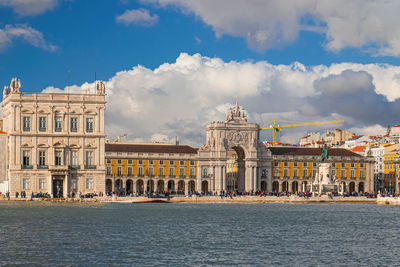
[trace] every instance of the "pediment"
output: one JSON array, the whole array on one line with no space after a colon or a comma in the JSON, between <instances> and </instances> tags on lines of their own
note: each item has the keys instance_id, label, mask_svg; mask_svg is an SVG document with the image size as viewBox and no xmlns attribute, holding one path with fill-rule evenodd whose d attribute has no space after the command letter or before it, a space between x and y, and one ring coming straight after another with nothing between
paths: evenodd
<instances>
[{"instance_id":1,"label":"pediment","mask_svg":"<svg viewBox=\"0 0 400 267\"><path fill-rule=\"evenodd\" d=\"M54 147L63 148L65 147L65 144L62 144L61 142L58 142L54 143L53 147L54 145Z\"/></svg>"},{"instance_id":2,"label":"pediment","mask_svg":"<svg viewBox=\"0 0 400 267\"><path fill-rule=\"evenodd\" d=\"M68 147L71 149L80 149L81 147L82 146L75 144L73 144Z\"/></svg>"},{"instance_id":3,"label":"pediment","mask_svg":"<svg viewBox=\"0 0 400 267\"><path fill-rule=\"evenodd\" d=\"M33 114L34 112L32 110L28 109L25 109L21 110L21 113L28 114Z\"/></svg>"},{"instance_id":4,"label":"pediment","mask_svg":"<svg viewBox=\"0 0 400 267\"><path fill-rule=\"evenodd\" d=\"M86 148L90 148L93 149L98 148L94 145L92 144L88 144L84 147Z\"/></svg>"},{"instance_id":5,"label":"pediment","mask_svg":"<svg viewBox=\"0 0 400 267\"><path fill-rule=\"evenodd\" d=\"M84 114L89 115L97 115L97 112L92 110L88 110L84 112L86 113Z\"/></svg>"},{"instance_id":6,"label":"pediment","mask_svg":"<svg viewBox=\"0 0 400 267\"><path fill-rule=\"evenodd\" d=\"M50 146L48 144L44 144L42 143L38 145L38 148L47 148Z\"/></svg>"},{"instance_id":7,"label":"pediment","mask_svg":"<svg viewBox=\"0 0 400 267\"><path fill-rule=\"evenodd\" d=\"M30 144L26 143L21 146L23 148L30 148L34 147Z\"/></svg>"},{"instance_id":8,"label":"pediment","mask_svg":"<svg viewBox=\"0 0 400 267\"><path fill-rule=\"evenodd\" d=\"M40 109L42 110L40 110L36 113L41 114L48 114L51 112L46 110Z\"/></svg>"}]
</instances>

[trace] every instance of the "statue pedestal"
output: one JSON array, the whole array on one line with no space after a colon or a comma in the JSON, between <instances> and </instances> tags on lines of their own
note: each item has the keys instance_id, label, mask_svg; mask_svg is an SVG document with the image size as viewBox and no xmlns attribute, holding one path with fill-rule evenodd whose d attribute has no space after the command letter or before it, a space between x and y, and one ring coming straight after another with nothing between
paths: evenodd
<instances>
[{"instance_id":1,"label":"statue pedestal","mask_svg":"<svg viewBox=\"0 0 400 267\"><path fill-rule=\"evenodd\" d=\"M316 192L320 195L334 192L338 192L339 186L338 188L338 184L335 181L335 177L332 177L331 172L331 163L320 163L317 176L315 178L312 187L312 192Z\"/></svg>"}]
</instances>

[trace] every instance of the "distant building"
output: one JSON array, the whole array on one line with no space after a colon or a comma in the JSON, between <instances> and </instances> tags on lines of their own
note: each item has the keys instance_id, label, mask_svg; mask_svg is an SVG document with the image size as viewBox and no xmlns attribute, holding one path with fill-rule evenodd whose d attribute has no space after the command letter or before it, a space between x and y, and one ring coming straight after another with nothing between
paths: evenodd
<instances>
[{"instance_id":1,"label":"distant building","mask_svg":"<svg viewBox=\"0 0 400 267\"><path fill-rule=\"evenodd\" d=\"M317 143L317 142L321 140L321 137L320 133L311 133L313 132L309 133L305 136L300 139L300 146L312 146Z\"/></svg>"},{"instance_id":2,"label":"distant building","mask_svg":"<svg viewBox=\"0 0 400 267\"><path fill-rule=\"evenodd\" d=\"M335 145L339 143L344 142L348 140L354 136L354 134L345 129L335 129L333 132L328 130L326 133L326 135L325 140L326 144L331 145L329 146Z\"/></svg>"},{"instance_id":3,"label":"distant building","mask_svg":"<svg viewBox=\"0 0 400 267\"><path fill-rule=\"evenodd\" d=\"M54 197L66 197L73 194L83 193L104 192L105 184L105 161L104 157L105 137L104 121L105 103L105 90L103 82L96 82L96 94L21 93L20 80L13 78L10 87L4 88L2 106L4 131L7 131L8 148L6 157L8 161L8 173L9 187L12 197L24 191L28 195L32 193L45 192L49 193Z\"/></svg>"}]
</instances>

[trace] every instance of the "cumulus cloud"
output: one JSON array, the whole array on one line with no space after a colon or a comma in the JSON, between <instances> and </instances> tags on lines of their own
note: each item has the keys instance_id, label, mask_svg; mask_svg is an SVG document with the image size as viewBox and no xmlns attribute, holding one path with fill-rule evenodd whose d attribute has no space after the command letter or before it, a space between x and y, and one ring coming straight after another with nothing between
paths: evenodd
<instances>
[{"instance_id":1,"label":"cumulus cloud","mask_svg":"<svg viewBox=\"0 0 400 267\"><path fill-rule=\"evenodd\" d=\"M123 23L127 25L132 24L140 25L145 26L152 26L158 22L158 17L156 14L152 15L150 15L149 11L145 9L133 9L131 10L127 10L121 15L116 17L116 21L119 23Z\"/></svg>"},{"instance_id":2,"label":"cumulus cloud","mask_svg":"<svg viewBox=\"0 0 400 267\"><path fill-rule=\"evenodd\" d=\"M0 29L0 51L4 51L7 47L11 46L14 40L21 40L41 49L47 50L52 52L57 50L57 46L53 45L45 40L41 32L31 27L26 24L19 24L15 25L7 25L2 29Z\"/></svg>"},{"instance_id":3,"label":"cumulus cloud","mask_svg":"<svg viewBox=\"0 0 400 267\"><path fill-rule=\"evenodd\" d=\"M23 16L29 16L38 15L46 12L46 11L54 9L59 3L59 0L0 0L0 6L8 7L12 8L15 13L22 17Z\"/></svg>"},{"instance_id":4,"label":"cumulus cloud","mask_svg":"<svg viewBox=\"0 0 400 267\"><path fill-rule=\"evenodd\" d=\"M225 34L246 38L249 46L256 50L263 51L272 47L281 47L294 41L298 36L300 31L311 31L326 35L325 48L334 51L338 51L346 47L355 47L364 49L374 55L400 56L400 30L398 26L398 10L400 10L400 1L394 0L381 1L373 0L340 0L332 1L310 0L272 0L268 1L262 0L222 0L218 1L200 0L152 0L152 2L162 7L174 6L179 8L186 13L193 13L207 24L212 26L217 36Z\"/></svg>"},{"instance_id":5,"label":"cumulus cloud","mask_svg":"<svg viewBox=\"0 0 400 267\"><path fill-rule=\"evenodd\" d=\"M245 108L249 121L263 125L275 119L298 121L315 121L345 119L347 123L340 125L329 125L293 128L286 128L281 134L282 140L296 142L307 132L343 127L357 129L367 129L371 127L393 125L398 123L400 88L400 67L374 64L365 65L348 63L326 66L322 65L307 67L298 62L288 65L274 65L264 61L255 62L249 61L234 61L226 62L220 59L182 53L175 62L163 64L153 70L142 66L136 66L129 70L118 72L106 82L107 104L106 119L107 133L110 138L127 133L129 139L137 141L173 141L176 135L182 143L198 146L205 141L205 127L208 122L225 120L226 110L237 101ZM63 89L72 93L82 90L94 90L94 83L86 83L80 86L75 85ZM266 130L262 132L261 138L270 138L270 132ZM45 92L61 92L58 88L48 87Z\"/></svg>"}]
</instances>

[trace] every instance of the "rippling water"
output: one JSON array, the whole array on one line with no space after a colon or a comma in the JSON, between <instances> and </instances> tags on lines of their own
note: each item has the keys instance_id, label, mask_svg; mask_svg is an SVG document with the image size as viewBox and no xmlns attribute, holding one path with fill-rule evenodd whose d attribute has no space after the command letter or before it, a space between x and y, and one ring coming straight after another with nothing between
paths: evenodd
<instances>
[{"instance_id":1,"label":"rippling water","mask_svg":"<svg viewBox=\"0 0 400 267\"><path fill-rule=\"evenodd\" d=\"M386 266L399 264L400 244L400 226L399 206L354 205L340 204L317 204L289 205L271 204L267 205L243 204L124 204L120 203L100 204L76 203L0 202L0 265L18 264L22 265L63 266L113 265L142 266L166 265L173 266L241 265L256 266L265 265L302 266L345 266Z\"/></svg>"}]
</instances>

